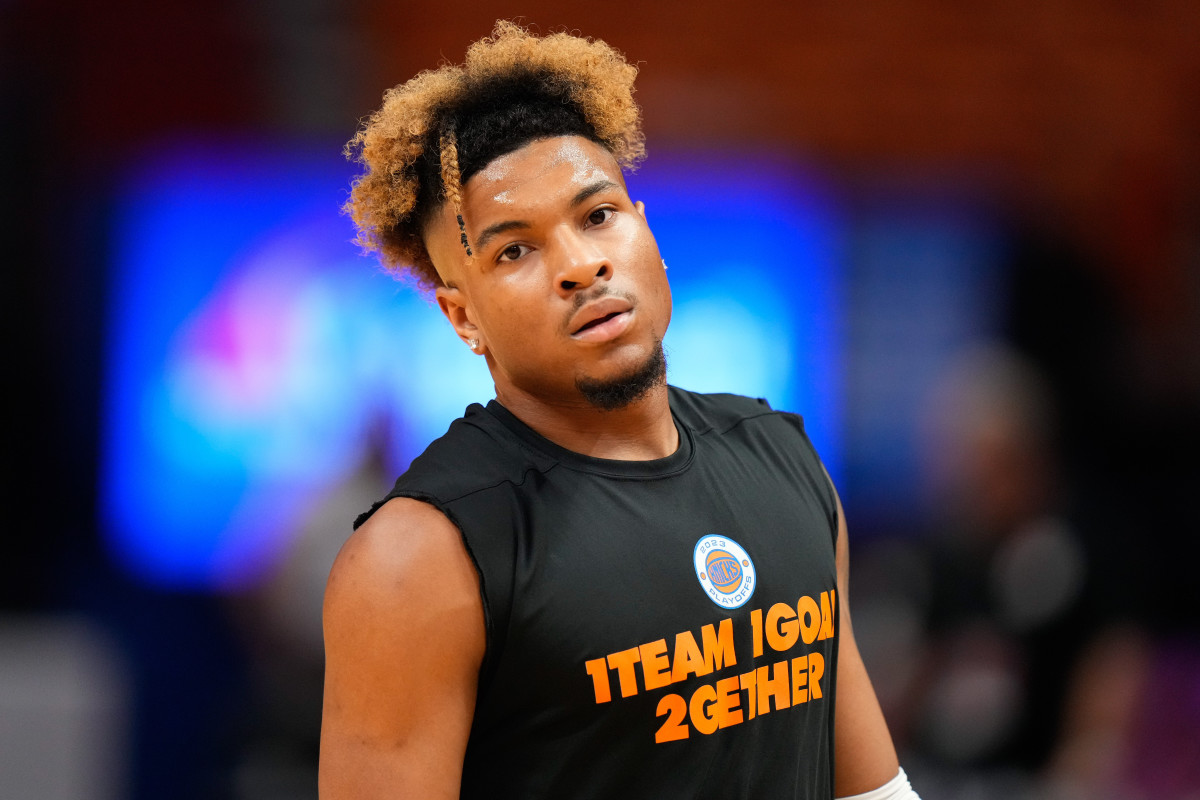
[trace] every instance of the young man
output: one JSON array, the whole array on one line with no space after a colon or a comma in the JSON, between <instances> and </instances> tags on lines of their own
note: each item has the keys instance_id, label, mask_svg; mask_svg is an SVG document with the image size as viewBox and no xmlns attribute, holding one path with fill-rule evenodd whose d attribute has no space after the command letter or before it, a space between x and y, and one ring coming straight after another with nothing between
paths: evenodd
<instances>
[{"instance_id":1,"label":"young man","mask_svg":"<svg viewBox=\"0 0 1200 800\"><path fill-rule=\"evenodd\" d=\"M331 570L325 609L327 665L320 777L323 798L825 798L868 793L871 798L912 798L853 638L848 610L846 533L838 500L798 418L744 397L697 395L666 386L662 342L671 314L670 289L644 206L628 197L622 173L644 155L638 110L631 97L635 69L605 43L559 34L542 38L500 22L492 37L472 45L464 65L427 72L391 91L351 144L366 167L348 202L363 243L428 286L462 342L485 359L496 385L496 400L469 408L360 521Z\"/></svg>"}]
</instances>

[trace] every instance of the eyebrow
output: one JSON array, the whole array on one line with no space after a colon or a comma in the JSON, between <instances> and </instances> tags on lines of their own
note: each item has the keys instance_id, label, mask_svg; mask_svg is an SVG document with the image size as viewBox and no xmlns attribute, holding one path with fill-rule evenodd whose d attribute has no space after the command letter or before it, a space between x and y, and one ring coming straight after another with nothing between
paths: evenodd
<instances>
[{"instance_id":1,"label":"eyebrow","mask_svg":"<svg viewBox=\"0 0 1200 800\"><path fill-rule=\"evenodd\" d=\"M570 203L572 207L578 206L594 195L602 191L612 188L618 188L617 184L610 180L605 179L601 179L590 184L577 193Z\"/></svg>"},{"instance_id":2,"label":"eyebrow","mask_svg":"<svg viewBox=\"0 0 1200 800\"><path fill-rule=\"evenodd\" d=\"M483 230L477 238L475 242L475 249L482 250L494 238L498 235L510 230L527 228L531 227L530 223L516 220L510 220L497 223L490 225Z\"/></svg>"},{"instance_id":3,"label":"eyebrow","mask_svg":"<svg viewBox=\"0 0 1200 800\"><path fill-rule=\"evenodd\" d=\"M510 230L532 228L531 223L519 220L507 220L487 226L479 235L474 243L476 248L482 250L495 237ZM609 189L619 188L617 183L607 179L601 179L582 188L572 199L569 206L573 208L583 203L596 194Z\"/></svg>"}]
</instances>

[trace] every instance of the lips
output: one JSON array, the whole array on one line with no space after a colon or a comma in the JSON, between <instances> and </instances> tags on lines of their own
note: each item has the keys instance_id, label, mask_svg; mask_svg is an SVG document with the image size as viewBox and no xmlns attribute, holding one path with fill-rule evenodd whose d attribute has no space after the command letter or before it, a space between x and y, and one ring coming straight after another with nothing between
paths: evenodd
<instances>
[{"instance_id":1,"label":"lips","mask_svg":"<svg viewBox=\"0 0 1200 800\"><path fill-rule=\"evenodd\" d=\"M583 306L571 319L569 325L573 338L589 341L602 341L613 338L623 332L628 324L632 305L627 299L616 297L606 297Z\"/></svg>"},{"instance_id":2,"label":"lips","mask_svg":"<svg viewBox=\"0 0 1200 800\"><path fill-rule=\"evenodd\" d=\"M619 315L618 314L624 312L614 312L598 318L586 323L576 331L577 334L590 329L603 323Z\"/></svg>"}]
</instances>

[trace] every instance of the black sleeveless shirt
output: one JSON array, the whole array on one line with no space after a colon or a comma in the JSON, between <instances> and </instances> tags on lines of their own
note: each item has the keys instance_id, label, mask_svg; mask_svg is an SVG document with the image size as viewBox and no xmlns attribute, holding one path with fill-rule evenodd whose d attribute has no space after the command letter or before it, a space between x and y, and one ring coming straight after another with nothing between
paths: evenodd
<instances>
[{"instance_id":1,"label":"black sleeveless shirt","mask_svg":"<svg viewBox=\"0 0 1200 800\"><path fill-rule=\"evenodd\" d=\"M837 666L836 507L832 490L798 416L774 411L763 401L728 395L698 395L671 387L669 400L681 441L675 454L653 461L616 461L587 457L559 447L527 427L497 402L473 406L415 461L386 498L357 520L356 527L393 496L421 499L440 509L457 526L479 573L486 624L487 646L462 781L463 798L752 798L762 800L832 798L834 697ZM437 598L438 575L427 576L430 598Z\"/></svg>"}]
</instances>

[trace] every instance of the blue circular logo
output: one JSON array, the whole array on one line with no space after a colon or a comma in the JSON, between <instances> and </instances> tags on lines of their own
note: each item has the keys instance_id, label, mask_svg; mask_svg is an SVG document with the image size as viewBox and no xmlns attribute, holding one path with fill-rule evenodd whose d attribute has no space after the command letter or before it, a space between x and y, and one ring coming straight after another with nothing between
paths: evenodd
<instances>
[{"instance_id":1,"label":"blue circular logo","mask_svg":"<svg viewBox=\"0 0 1200 800\"><path fill-rule=\"evenodd\" d=\"M756 586L756 575L753 563L747 551L732 539L715 535L703 536L697 543L694 552L694 568L701 587L713 602L725 609L738 608L750 599Z\"/></svg>"}]
</instances>

